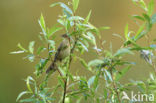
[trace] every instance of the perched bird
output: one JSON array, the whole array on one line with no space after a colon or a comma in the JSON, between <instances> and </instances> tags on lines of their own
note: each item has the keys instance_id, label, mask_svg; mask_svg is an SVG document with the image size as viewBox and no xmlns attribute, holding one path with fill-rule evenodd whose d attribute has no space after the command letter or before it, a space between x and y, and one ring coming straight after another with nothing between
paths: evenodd
<instances>
[{"instance_id":1,"label":"perched bird","mask_svg":"<svg viewBox=\"0 0 156 103\"><path fill-rule=\"evenodd\" d=\"M62 34L63 40L60 44L58 48L53 61L46 71L47 74L52 71L53 71L53 72L57 70L57 65L56 64L59 60L61 63L61 61L70 55L70 38L67 34L63 34L63 36Z\"/></svg>"}]
</instances>

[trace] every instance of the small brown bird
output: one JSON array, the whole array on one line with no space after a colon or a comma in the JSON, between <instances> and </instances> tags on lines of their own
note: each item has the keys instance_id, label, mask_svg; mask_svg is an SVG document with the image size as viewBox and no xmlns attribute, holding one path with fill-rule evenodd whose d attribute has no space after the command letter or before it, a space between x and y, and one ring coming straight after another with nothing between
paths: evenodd
<instances>
[{"instance_id":1,"label":"small brown bird","mask_svg":"<svg viewBox=\"0 0 156 103\"><path fill-rule=\"evenodd\" d=\"M56 53L53 61L46 71L47 75L49 72L53 72L57 70L57 65L56 64L59 60L61 63L61 61L70 55L70 38L67 34L63 34L63 36L62 34L63 40L59 46Z\"/></svg>"}]
</instances>

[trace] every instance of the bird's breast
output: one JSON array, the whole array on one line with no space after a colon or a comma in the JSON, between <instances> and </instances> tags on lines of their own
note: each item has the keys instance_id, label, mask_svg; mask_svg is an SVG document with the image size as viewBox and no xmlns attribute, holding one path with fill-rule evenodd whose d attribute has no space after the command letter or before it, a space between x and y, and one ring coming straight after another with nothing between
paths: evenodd
<instances>
[{"instance_id":1,"label":"bird's breast","mask_svg":"<svg viewBox=\"0 0 156 103\"><path fill-rule=\"evenodd\" d=\"M70 46L67 47L67 48L62 51L60 51L60 57L63 59L70 55Z\"/></svg>"}]
</instances>

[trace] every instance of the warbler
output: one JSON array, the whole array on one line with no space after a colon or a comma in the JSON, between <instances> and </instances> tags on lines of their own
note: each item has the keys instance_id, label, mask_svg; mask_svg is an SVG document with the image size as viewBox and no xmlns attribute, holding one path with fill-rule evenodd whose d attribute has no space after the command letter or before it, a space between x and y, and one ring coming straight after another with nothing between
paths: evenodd
<instances>
[{"instance_id":1,"label":"warbler","mask_svg":"<svg viewBox=\"0 0 156 103\"><path fill-rule=\"evenodd\" d=\"M63 36L62 34L63 40L60 44L57 50L53 61L46 71L47 75L49 72L53 72L57 70L57 64L59 60L60 62L64 59L70 55L70 38L67 34L63 34Z\"/></svg>"}]
</instances>

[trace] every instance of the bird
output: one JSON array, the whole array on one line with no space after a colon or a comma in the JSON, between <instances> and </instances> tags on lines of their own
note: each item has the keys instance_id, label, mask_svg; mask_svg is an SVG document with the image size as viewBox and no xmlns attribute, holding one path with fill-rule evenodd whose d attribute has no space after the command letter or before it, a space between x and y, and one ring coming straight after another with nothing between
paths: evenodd
<instances>
[{"instance_id":1,"label":"bird","mask_svg":"<svg viewBox=\"0 0 156 103\"><path fill-rule=\"evenodd\" d=\"M53 62L52 62L46 71L46 74L49 74L50 72L54 72L58 69L56 64L57 64L59 60L60 62L64 59L70 55L70 38L67 34L63 34L63 36L62 34L63 40L60 44L55 54Z\"/></svg>"}]
</instances>

